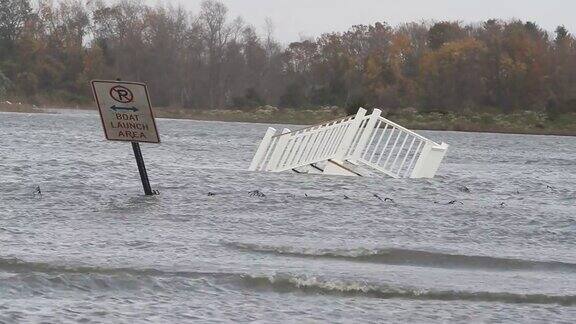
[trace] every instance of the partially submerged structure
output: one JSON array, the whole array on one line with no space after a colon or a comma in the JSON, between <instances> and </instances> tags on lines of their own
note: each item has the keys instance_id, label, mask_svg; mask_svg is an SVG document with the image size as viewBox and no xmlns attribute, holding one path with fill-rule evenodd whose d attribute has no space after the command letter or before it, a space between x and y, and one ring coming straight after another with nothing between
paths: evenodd
<instances>
[{"instance_id":1,"label":"partially submerged structure","mask_svg":"<svg viewBox=\"0 0 576 324\"><path fill-rule=\"evenodd\" d=\"M434 178L449 146L445 143L439 144L382 117L380 109L374 109L371 115L366 115L367 111L361 107L357 114L294 131L285 128L280 134L273 128L268 129L250 165L250 170L255 171L281 172L290 170L300 173L318 173L334 175L361 176L376 172L382 173L394 178Z\"/></svg>"}]
</instances>

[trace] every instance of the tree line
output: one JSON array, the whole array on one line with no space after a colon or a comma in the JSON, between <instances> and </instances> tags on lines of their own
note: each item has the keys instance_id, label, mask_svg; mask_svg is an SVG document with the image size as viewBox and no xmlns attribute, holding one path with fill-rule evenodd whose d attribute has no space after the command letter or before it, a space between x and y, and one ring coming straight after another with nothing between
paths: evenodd
<instances>
[{"instance_id":1,"label":"tree line","mask_svg":"<svg viewBox=\"0 0 576 324\"><path fill-rule=\"evenodd\" d=\"M192 13L179 6L163 5L150 6L136 0L120 0L115 2L72 0L53 1L41 0L34 4L27 0L1 0L0 5L0 98L17 98L30 102L48 100L72 103L89 102L91 95L88 84L91 79L123 79L147 82L155 105L199 109L251 109L267 105L296 109L329 106L355 108L359 106L382 107L392 110L413 107L422 111L478 111L511 112L521 110L546 111L551 115L576 111L576 39L561 25L552 34L532 22L491 20L470 25L455 21L408 23L393 27L384 22L354 26L345 32L327 33L313 39L305 39L283 46L273 37L274 28L270 20L262 33L239 17L232 18L223 4L214 0L203 1L199 12Z\"/></svg>"}]
</instances>

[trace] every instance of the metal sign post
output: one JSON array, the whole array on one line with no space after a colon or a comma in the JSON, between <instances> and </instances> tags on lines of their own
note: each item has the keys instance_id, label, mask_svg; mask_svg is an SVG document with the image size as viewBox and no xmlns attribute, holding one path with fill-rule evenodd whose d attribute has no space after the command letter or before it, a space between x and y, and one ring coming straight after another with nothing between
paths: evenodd
<instances>
[{"instance_id":1,"label":"metal sign post","mask_svg":"<svg viewBox=\"0 0 576 324\"><path fill-rule=\"evenodd\" d=\"M151 106L147 88L145 84L132 82L124 82L119 81L92 81L92 86L94 94L99 110L102 123L106 138L112 141L126 141L131 142L133 149L144 191L146 195L154 195L147 173L139 142L156 143L160 143L160 140Z\"/></svg>"},{"instance_id":2,"label":"metal sign post","mask_svg":"<svg viewBox=\"0 0 576 324\"><path fill-rule=\"evenodd\" d=\"M132 145L140 176L142 182L145 195L150 196L154 194L151 188L150 182L148 177L147 172L142 154L139 143L137 142L131 142Z\"/></svg>"}]
</instances>

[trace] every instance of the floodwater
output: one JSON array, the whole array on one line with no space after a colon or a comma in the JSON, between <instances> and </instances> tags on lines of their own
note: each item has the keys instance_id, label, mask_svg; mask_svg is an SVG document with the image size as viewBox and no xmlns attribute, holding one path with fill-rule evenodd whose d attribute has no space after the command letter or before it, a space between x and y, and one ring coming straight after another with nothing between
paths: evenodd
<instances>
[{"instance_id":1,"label":"floodwater","mask_svg":"<svg viewBox=\"0 0 576 324\"><path fill-rule=\"evenodd\" d=\"M431 139L451 143L450 153L435 180L327 177L317 175L253 173L245 171L267 125L255 124L159 120L162 143L141 145L153 186L162 195L144 198L130 143L105 142L98 115L90 113L66 114L0 114L0 323L54 322L175 323L259 322L318 323L444 322L483 323L575 322L576 306L576 138L570 137L503 135L448 132L422 132ZM265 198L249 195L255 189L265 194ZM42 197L33 192L40 185Z\"/></svg>"}]
</instances>

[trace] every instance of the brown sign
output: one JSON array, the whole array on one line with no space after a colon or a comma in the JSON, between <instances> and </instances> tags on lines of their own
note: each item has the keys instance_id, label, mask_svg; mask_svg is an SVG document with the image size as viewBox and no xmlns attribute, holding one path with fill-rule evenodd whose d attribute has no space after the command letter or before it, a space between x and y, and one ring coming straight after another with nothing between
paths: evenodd
<instances>
[{"instance_id":1,"label":"brown sign","mask_svg":"<svg viewBox=\"0 0 576 324\"><path fill-rule=\"evenodd\" d=\"M108 140L119 141L159 143L160 141L154 117L152 110L146 85L141 83L118 81L104 81L94 80L92 84L94 94L99 110L105 135Z\"/></svg>"}]
</instances>

